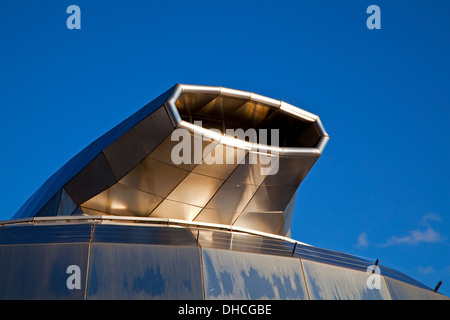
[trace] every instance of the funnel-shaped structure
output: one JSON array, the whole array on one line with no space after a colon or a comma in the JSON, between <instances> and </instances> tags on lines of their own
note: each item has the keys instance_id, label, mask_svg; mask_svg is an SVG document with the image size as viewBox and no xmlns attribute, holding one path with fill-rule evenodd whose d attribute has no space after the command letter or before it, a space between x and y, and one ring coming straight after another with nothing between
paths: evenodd
<instances>
[{"instance_id":1,"label":"funnel-shaped structure","mask_svg":"<svg viewBox=\"0 0 450 320\"><path fill-rule=\"evenodd\" d=\"M218 87L176 85L88 146L48 179L10 220L0 222L0 299L310 299L449 299L406 275L371 260L304 244L290 238L290 224L296 190L308 172L320 156L328 140L328 136L317 116L283 102L247 92Z\"/></svg>"},{"instance_id":2,"label":"funnel-shaped structure","mask_svg":"<svg viewBox=\"0 0 450 320\"><path fill-rule=\"evenodd\" d=\"M301 182L321 154L328 139L319 117L284 102L248 92L218 87L177 84L169 90L95 141L54 174L25 204L12 218L79 215L112 215L178 219L231 226L284 236L289 235L295 193Z\"/></svg>"}]
</instances>

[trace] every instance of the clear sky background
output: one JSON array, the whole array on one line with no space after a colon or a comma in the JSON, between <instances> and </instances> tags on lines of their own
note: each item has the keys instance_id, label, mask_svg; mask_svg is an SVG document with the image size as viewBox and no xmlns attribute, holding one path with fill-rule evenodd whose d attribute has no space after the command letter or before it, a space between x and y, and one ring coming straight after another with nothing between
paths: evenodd
<instances>
[{"instance_id":1,"label":"clear sky background","mask_svg":"<svg viewBox=\"0 0 450 320\"><path fill-rule=\"evenodd\" d=\"M379 0L259 1L110 1L60 0L24 1L2 0L0 7L0 126L1 147L0 168L0 220L9 219L36 189L59 168L87 145L176 83L214 85L249 91L285 101L319 115L331 138L323 154L299 188L292 225L292 238L317 246L370 258L407 274L433 288L441 279L444 283L439 291L450 296L450 169L449 126L450 110L450 0L385 1ZM366 8L373 3L381 8L381 30L368 30ZM72 4L81 7L81 30L68 30L66 8Z\"/></svg>"}]
</instances>

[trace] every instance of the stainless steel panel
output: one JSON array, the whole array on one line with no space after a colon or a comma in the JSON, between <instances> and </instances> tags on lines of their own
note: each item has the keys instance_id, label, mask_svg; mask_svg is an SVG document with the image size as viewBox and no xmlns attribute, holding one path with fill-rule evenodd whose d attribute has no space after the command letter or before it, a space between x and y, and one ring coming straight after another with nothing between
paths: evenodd
<instances>
[{"instance_id":1,"label":"stainless steel panel","mask_svg":"<svg viewBox=\"0 0 450 320\"><path fill-rule=\"evenodd\" d=\"M203 267L206 299L248 299L252 300L261 299L280 299L284 300L293 299L308 299L308 298L299 260L291 258L230 251L205 248L202 248L202 261Z\"/></svg>"},{"instance_id":2,"label":"stainless steel panel","mask_svg":"<svg viewBox=\"0 0 450 320\"><path fill-rule=\"evenodd\" d=\"M257 190L258 188L257 186L244 184L231 181L226 181L208 203L206 207L210 209L225 210L236 212L241 212L246 206Z\"/></svg>"},{"instance_id":3,"label":"stainless steel panel","mask_svg":"<svg viewBox=\"0 0 450 320\"><path fill-rule=\"evenodd\" d=\"M233 226L237 227L246 228L279 235L283 235L284 225L284 212L280 211L278 212L245 212L241 213L233 224Z\"/></svg>"},{"instance_id":4,"label":"stainless steel panel","mask_svg":"<svg viewBox=\"0 0 450 320\"><path fill-rule=\"evenodd\" d=\"M211 149L217 144L211 140L204 140L201 136L190 133L186 130L182 136L174 136L175 141L171 141L171 136L167 137L154 151L150 153L149 157L166 163L184 170L191 171L196 165L201 163L206 148ZM178 163L173 162L173 156L181 158L182 162ZM185 156L184 152L188 154ZM172 157L172 151L174 154Z\"/></svg>"},{"instance_id":5,"label":"stainless steel panel","mask_svg":"<svg viewBox=\"0 0 450 320\"><path fill-rule=\"evenodd\" d=\"M86 201L116 183L116 178L111 170L104 154L102 152L70 181L64 187L73 200L78 205Z\"/></svg>"},{"instance_id":6,"label":"stainless steel panel","mask_svg":"<svg viewBox=\"0 0 450 320\"><path fill-rule=\"evenodd\" d=\"M0 246L0 300L39 300L46 299L83 300L85 292L86 276L89 242L85 243L64 243L66 244L53 243L49 245L42 244L16 245L4 245ZM69 265L77 265L80 269L80 289L69 290L66 283L71 274L66 273Z\"/></svg>"},{"instance_id":7,"label":"stainless steel panel","mask_svg":"<svg viewBox=\"0 0 450 320\"><path fill-rule=\"evenodd\" d=\"M91 258L89 266L89 279L87 295L87 299L183 299L187 300L202 299L202 280L199 248L195 247L181 246L155 245L118 244L93 243L91 250Z\"/></svg>"},{"instance_id":8,"label":"stainless steel panel","mask_svg":"<svg viewBox=\"0 0 450 320\"><path fill-rule=\"evenodd\" d=\"M299 186L302 181L314 164L318 158L315 157L279 157L278 165L274 167L271 173L277 173L275 174L268 174L262 185L271 186L281 186L292 185Z\"/></svg>"},{"instance_id":9,"label":"stainless steel panel","mask_svg":"<svg viewBox=\"0 0 450 320\"><path fill-rule=\"evenodd\" d=\"M36 215L37 217L44 216L55 216L57 215L57 211L60 200L61 194L61 190L59 190Z\"/></svg>"},{"instance_id":10,"label":"stainless steel panel","mask_svg":"<svg viewBox=\"0 0 450 320\"><path fill-rule=\"evenodd\" d=\"M280 108L281 104L281 101L257 94L253 93L251 93L251 100L256 102L262 104L268 105L275 108Z\"/></svg>"},{"instance_id":11,"label":"stainless steel panel","mask_svg":"<svg viewBox=\"0 0 450 320\"><path fill-rule=\"evenodd\" d=\"M147 155L155 148L168 136L169 136L174 129L174 127L164 106L159 108L146 118L139 123L134 127L135 132L145 151Z\"/></svg>"},{"instance_id":12,"label":"stainless steel panel","mask_svg":"<svg viewBox=\"0 0 450 320\"><path fill-rule=\"evenodd\" d=\"M58 208L57 214L58 216L63 215L69 215L73 212L76 207L76 205L72 199L69 195L65 190L64 187L61 192L61 196Z\"/></svg>"},{"instance_id":13,"label":"stainless steel panel","mask_svg":"<svg viewBox=\"0 0 450 320\"><path fill-rule=\"evenodd\" d=\"M203 158L202 163L198 165L194 168L193 172L196 173L224 180L226 180L236 168L244 159L248 152L248 150L236 148L219 143Z\"/></svg>"},{"instance_id":14,"label":"stainless steel panel","mask_svg":"<svg viewBox=\"0 0 450 320\"><path fill-rule=\"evenodd\" d=\"M236 182L248 184L259 185L265 180L270 167L270 163L268 164L262 163L259 158L258 153L251 151L250 150L242 162L236 168L230 176L228 180ZM273 161L273 165L276 166L276 162L278 161L278 157L274 157Z\"/></svg>"},{"instance_id":15,"label":"stainless steel panel","mask_svg":"<svg viewBox=\"0 0 450 320\"><path fill-rule=\"evenodd\" d=\"M174 227L163 225L157 225L153 226L143 225L98 224L97 224L94 231L93 236L91 241L95 243L114 243L135 244L158 245L194 246L197 246L196 241L191 232L186 228Z\"/></svg>"},{"instance_id":16,"label":"stainless steel panel","mask_svg":"<svg viewBox=\"0 0 450 320\"><path fill-rule=\"evenodd\" d=\"M252 101L248 101L235 111L230 114L227 118L230 122L234 123L238 123L243 125L242 129L251 128L257 128L260 123L270 115L276 111L272 108L266 105L262 105Z\"/></svg>"},{"instance_id":17,"label":"stainless steel panel","mask_svg":"<svg viewBox=\"0 0 450 320\"><path fill-rule=\"evenodd\" d=\"M176 106L181 116L190 115L196 112L216 98L218 96L218 92L213 94L205 93L196 93L182 93L176 102Z\"/></svg>"},{"instance_id":18,"label":"stainless steel panel","mask_svg":"<svg viewBox=\"0 0 450 320\"><path fill-rule=\"evenodd\" d=\"M389 300L391 299L383 277L380 274L380 289L369 289L366 282L372 274L368 273L325 264L302 259L302 263L308 289L311 300Z\"/></svg>"},{"instance_id":19,"label":"stainless steel panel","mask_svg":"<svg viewBox=\"0 0 450 320\"><path fill-rule=\"evenodd\" d=\"M223 181L218 179L206 176L193 173L191 173L168 195L167 199L197 206L202 207L206 205L206 204L223 183Z\"/></svg>"},{"instance_id":20,"label":"stainless steel panel","mask_svg":"<svg viewBox=\"0 0 450 320\"><path fill-rule=\"evenodd\" d=\"M120 183L117 184L106 190L93 198L82 204L81 206L114 215L135 216L148 216L153 209L161 202L163 198L135 189Z\"/></svg>"},{"instance_id":21,"label":"stainless steel panel","mask_svg":"<svg viewBox=\"0 0 450 320\"><path fill-rule=\"evenodd\" d=\"M201 210L197 216L195 217L194 221L213 223L217 224L221 224L230 225L240 213L241 212L230 211L232 210L228 210L210 209L206 208Z\"/></svg>"},{"instance_id":22,"label":"stainless steel panel","mask_svg":"<svg viewBox=\"0 0 450 320\"><path fill-rule=\"evenodd\" d=\"M196 115L205 116L210 118L213 117L226 121L228 121L227 116L231 114L238 109L247 102L246 100L231 98L219 96L195 112Z\"/></svg>"},{"instance_id":23,"label":"stainless steel panel","mask_svg":"<svg viewBox=\"0 0 450 320\"><path fill-rule=\"evenodd\" d=\"M220 94L221 96L237 98L245 101L250 100L251 96L251 94L250 92L233 89L228 88L220 87Z\"/></svg>"},{"instance_id":24,"label":"stainless steel panel","mask_svg":"<svg viewBox=\"0 0 450 320\"><path fill-rule=\"evenodd\" d=\"M294 193L284 212L284 224L283 235L285 235L287 237L291 237L290 227L293 213L296 194L297 193Z\"/></svg>"},{"instance_id":25,"label":"stainless steel panel","mask_svg":"<svg viewBox=\"0 0 450 320\"><path fill-rule=\"evenodd\" d=\"M83 215L103 215L108 214L107 212L103 211L96 210L85 207L80 207L81 211L82 211Z\"/></svg>"},{"instance_id":26,"label":"stainless steel panel","mask_svg":"<svg viewBox=\"0 0 450 320\"><path fill-rule=\"evenodd\" d=\"M189 173L189 172L167 164L158 160L148 157L145 159L121 179L120 182L131 187L165 198Z\"/></svg>"},{"instance_id":27,"label":"stainless steel panel","mask_svg":"<svg viewBox=\"0 0 450 320\"><path fill-rule=\"evenodd\" d=\"M171 218L175 219L179 219L191 221L195 218L202 208L195 206L173 201L168 200L166 199L151 213L150 217Z\"/></svg>"},{"instance_id":28,"label":"stainless steel panel","mask_svg":"<svg viewBox=\"0 0 450 320\"><path fill-rule=\"evenodd\" d=\"M261 185L257 191L254 196L244 210L246 212L276 211L284 211L292 197L297 190L297 186L269 186Z\"/></svg>"},{"instance_id":29,"label":"stainless steel panel","mask_svg":"<svg viewBox=\"0 0 450 320\"><path fill-rule=\"evenodd\" d=\"M441 294L433 292L433 291L422 288L403 282L388 277L384 277L389 288L390 294L393 300L449 300L449 298Z\"/></svg>"},{"instance_id":30,"label":"stainless steel panel","mask_svg":"<svg viewBox=\"0 0 450 320\"><path fill-rule=\"evenodd\" d=\"M146 153L134 130L135 129L131 129L123 135L103 151L110 166L117 180L121 178L141 161L146 157Z\"/></svg>"}]
</instances>

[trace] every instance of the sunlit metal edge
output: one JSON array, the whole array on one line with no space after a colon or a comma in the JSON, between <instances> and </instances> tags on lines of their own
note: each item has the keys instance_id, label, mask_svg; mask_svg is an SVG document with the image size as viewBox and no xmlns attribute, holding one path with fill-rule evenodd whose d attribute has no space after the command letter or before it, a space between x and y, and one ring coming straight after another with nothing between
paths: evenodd
<instances>
[{"instance_id":1,"label":"sunlit metal edge","mask_svg":"<svg viewBox=\"0 0 450 320\"><path fill-rule=\"evenodd\" d=\"M84 216L78 216L74 217L70 216L38 217L16 219L0 221L0 227L25 224L29 224L50 225L48 224L58 225L70 223L86 223L93 222L110 224L116 222L123 224L124 223L128 223L132 225L145 223L159 225L163 224L173 226L181 226L196 227L212 229L225 230L261 236L299 244L307 246L312 246L310 245L287 237L246 228L238 227L222 224L185 220L169 218L141 217L104 215L86 215Z\"/></svg>"},{"instance_id":2,"label":"sunlit metal edge","mask_svg":"<svg viewBox=\"0 0 450 320\"><path fill-rule=\"evenodd\" d=\"M178 126L182 122L181 117L175 104L177 100L183 92L190 93L204 93L213 94L248 100L266 104L274 108L279 109L291 115L316 124L321 138L315 148L282 148L258 144L252 144L251 150L256 150L265 149L272 154L276 154L308 156L320 156L322 153L329 139L329 137L319 117L307 111L287 103L283 101L270 98L254 93L217 86L210 86L181 84L177 84L170 98L166 102L169 110L176 123L173 125ZM207 136L211 136L211 139L217 138L217 133L212 132ZM239 142L238 145L231 144L229 145L240 147Z\"/></svg>"}]
</instances>

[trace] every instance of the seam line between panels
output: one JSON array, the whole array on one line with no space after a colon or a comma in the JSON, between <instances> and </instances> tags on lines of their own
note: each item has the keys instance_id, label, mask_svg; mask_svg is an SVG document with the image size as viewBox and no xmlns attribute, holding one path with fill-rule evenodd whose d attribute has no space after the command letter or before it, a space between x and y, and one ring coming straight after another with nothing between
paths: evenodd
<instances>
[{"instance_id":1,"label":"seam line between panels","mask_svg":"<svg viewBox=\"0 0 450 320\"><path fill-rule=\"evenodd\" d=\"M205 280L203 264L203 249L198 241L197 243L200 253L200 261L201 273L202 291L202 296L203 300L206 300L205 284Z\"/></svg>"},{"instance_id":2,"label":"seam line between panels","mask_svg":"<svg viewBox=\"0 0 450 320\"><path fill-rule=\"evenodd\" d=\"M302 259L300 257L298 258L300 265L301 271L303 275L305 286L305 288L308 300L312 300L311 299L308 286L307 280L304 270Z\"/></svg>"},{"instance_id":3,"label":"seam line between panels","mask_svg":"<svg viewBox=\"0 0 450 320\"><path fill-rule=\"evenodd\" d=\"M88 285L89 275L90 263L91 249L93 237L95 230L96 224L94 223L91 227L91 234L89 242L88 253L87 265L86 272L85 292L84 296L84 300L87 300Z\"/></svg>"},{"instance_id":4,"label":"seam line between panels","mask_svg":"<svg viewBox=\"0 0 450 320\"><path fill-rule=\"evenodd\" d=\"M382 277L385 285L387 289L387 293L388 293L390 300L395 300L392 297L392 296L389 286L387 282L386 276L383 275Z\"/></svg>"}]
</instances>

